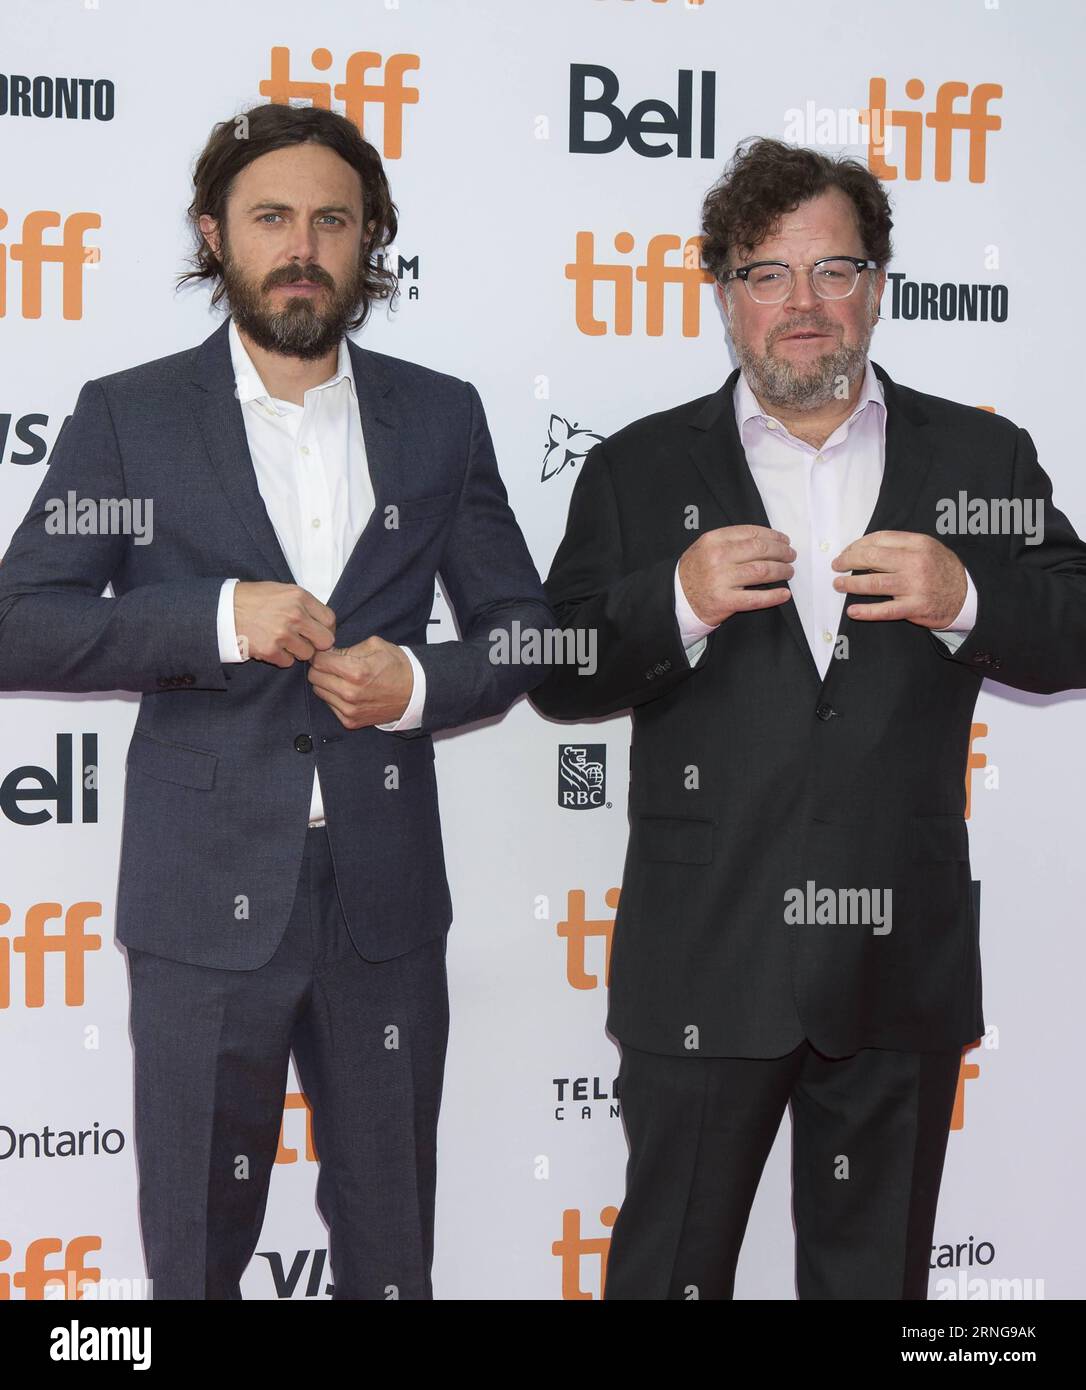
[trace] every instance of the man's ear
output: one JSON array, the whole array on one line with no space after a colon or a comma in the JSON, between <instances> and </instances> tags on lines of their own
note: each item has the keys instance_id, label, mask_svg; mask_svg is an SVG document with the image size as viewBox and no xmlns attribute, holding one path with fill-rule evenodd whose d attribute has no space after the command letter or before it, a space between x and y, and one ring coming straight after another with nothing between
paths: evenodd
<instances>
[{"instance_id":1,"label":"man's ear","mask_svg":"<svg viewBox=\"0 0 1086 1390\"><path fill-rule=\"evenodd\" d=\"M730 310L726 291L724 286L718 280L714 285L714 292L719 302L726 321L730 324Z\"/></svg>"},{"instance_id":2,"label":"man's ear","mask_svg":"<svg viewBox=\"0 0 1086 1390\"><path fill-rule=\"evenodd\" d=\"M877 324L881 306L881 302L885 287L887 277L885 268L878 270L876 277L876 283L873 325Z\"/></svg>"},{"instance_id":3,"label":"man's ear","mask_svg":"<svg viewBox=\"0 0 1086 1390\"><path fill-rule=\"evenodd\" d=\"M221 260L220 240L217 220L209 215L205 214L199 217L198 222L199 227L215 256Z\"/></svg>"}]
</instances>

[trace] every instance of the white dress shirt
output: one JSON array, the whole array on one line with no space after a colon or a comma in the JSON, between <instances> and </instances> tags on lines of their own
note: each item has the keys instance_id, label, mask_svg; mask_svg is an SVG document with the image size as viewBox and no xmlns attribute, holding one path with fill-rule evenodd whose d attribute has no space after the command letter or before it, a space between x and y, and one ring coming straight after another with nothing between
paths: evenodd
<instances>
[{"instance_id":1,"label":"white dress shirt","mask_svg":"<svg viewBox=\"0 0 1086 1390\"><path fill-rule=\"evenodd\" d=\"M857 598L834 589L831 562L845 547L863 535L875 507L884 471L886 411L882 386L868 361L855 411L817 448L793 436L782 423L764 412L742 373L733 392L736 420L745 455L771 526L789 536L796 555L793 578L787 582L818 671L824 679L833 653L844 604ZM701 621L691 608L681 584L677 564L674 577L676 617L689 662L696 664L714 627ZM953 651L976 623L976 590L967 571L967 593L962 609L948 628L934 632Z\"/></svg>"},{"instance_id":2,"label":"white dress shirt","mask_svg":"<svg viewBox=\"0 0 1086 1390\"><path fill-rule=\"evenodd\" d=\"M269 396L231 318L228 331L236 388L260 493L295 582L326 604L375 506L347 339L340 340L337 370L328 380L305 391L302 406ZM226 579L220 592L217 625L220 661L234 664L245 659L238 648L232 595L238 579ZM420 727L425 697L425 674L410 649L402 648L411 665L414 681L408 705L399 721L376 726L389 732ZM322 825L325 819L319 779L315 768L309 822Z\"/></svg>"}]
</instances>

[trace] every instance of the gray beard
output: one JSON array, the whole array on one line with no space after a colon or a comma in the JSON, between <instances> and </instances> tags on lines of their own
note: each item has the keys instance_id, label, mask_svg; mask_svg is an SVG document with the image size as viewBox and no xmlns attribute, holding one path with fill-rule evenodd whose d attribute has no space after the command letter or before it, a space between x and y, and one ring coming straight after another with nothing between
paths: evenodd
<instances>
[{"instance_id":1,"label":"gray beard","mask_svg":"<svg viewBox=\"0 0 1086 1390\"><path fill-rule=\"evenodd\" d=\"M845 378L850 386L861 378L866 368L867 354L873 332L873 327L857 345L840 347L802 369L792 362L769 355L760 355L751 351L733 336L733 346L746 379L757 396L769 405L797 410L816 410L834 401L846 398L840 388L841 379Z\"/></svg>"}]
</instances>

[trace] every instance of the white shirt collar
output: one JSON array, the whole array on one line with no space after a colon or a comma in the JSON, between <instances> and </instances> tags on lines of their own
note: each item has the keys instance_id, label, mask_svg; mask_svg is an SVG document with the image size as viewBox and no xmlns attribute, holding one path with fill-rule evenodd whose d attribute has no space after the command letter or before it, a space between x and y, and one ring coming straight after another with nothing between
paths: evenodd
<instances>
[{"instance_id":1,"label":"white shirt collar","mask_svg":"<svg viewBox=\"0 0 1086 1390\"><path fill-rule=\"evenodd\" d=\"M257 370L243 344L232 317L229 322L228 335L237 396L242 404L255 400L259 401L279 415L303 408L293 403L271 397L264 386ZM356 386L346 337L342 336L339 343L337 367L333 376L309 390L322 390L335 385L343 379L348 381L351 393L356 395Z\"/></svg>"},{"instance_id":2,"label":"white shirt collar","mask_svg":"<svg viewBox=\"0 0 1086 1390\"><path fill-rule=\"evenodd\" d=\"M769 416L759 403L746 379L745 374L741 372L735 388L735 409L737 424L741 438L744 424L751 419L767 420L776 417ZM869 357L866 362L863 381L855 409L844 423L846 427L870 404L874 404L885 413L884 388L875 373ZM781 421L776 422L782 428L786 428Z\"/></svg>"}]
</instances>

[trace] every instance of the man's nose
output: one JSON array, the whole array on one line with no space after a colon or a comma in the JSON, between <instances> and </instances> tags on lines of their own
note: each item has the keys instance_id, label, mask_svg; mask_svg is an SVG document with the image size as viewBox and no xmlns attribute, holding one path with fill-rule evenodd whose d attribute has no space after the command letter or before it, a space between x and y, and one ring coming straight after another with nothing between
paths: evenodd
<instances>
[{"instance_id":1,"label":"man's nose","mask_svg":"<svg viewBox=\"0 0 1086 1390\"><path fill-rule=\"evenodd\" d=\"M300 223L292 229L287 248L287 252L289 260L297 260L305 264L317 261L317 229L310 223Z\"/></svg>"},{"instance_id":2,"label":"man's nose","mask_svg":"<svg viewBox=\"0 0 1086 1390\"><path fill-rule=\"evenodd\" d=\"M808 312L820 305L821 301L814 291L812 286L808 268L797 265L793 271L793 284L784 303L787 308L798 311Z\"/></svg>"}]
</instances>

